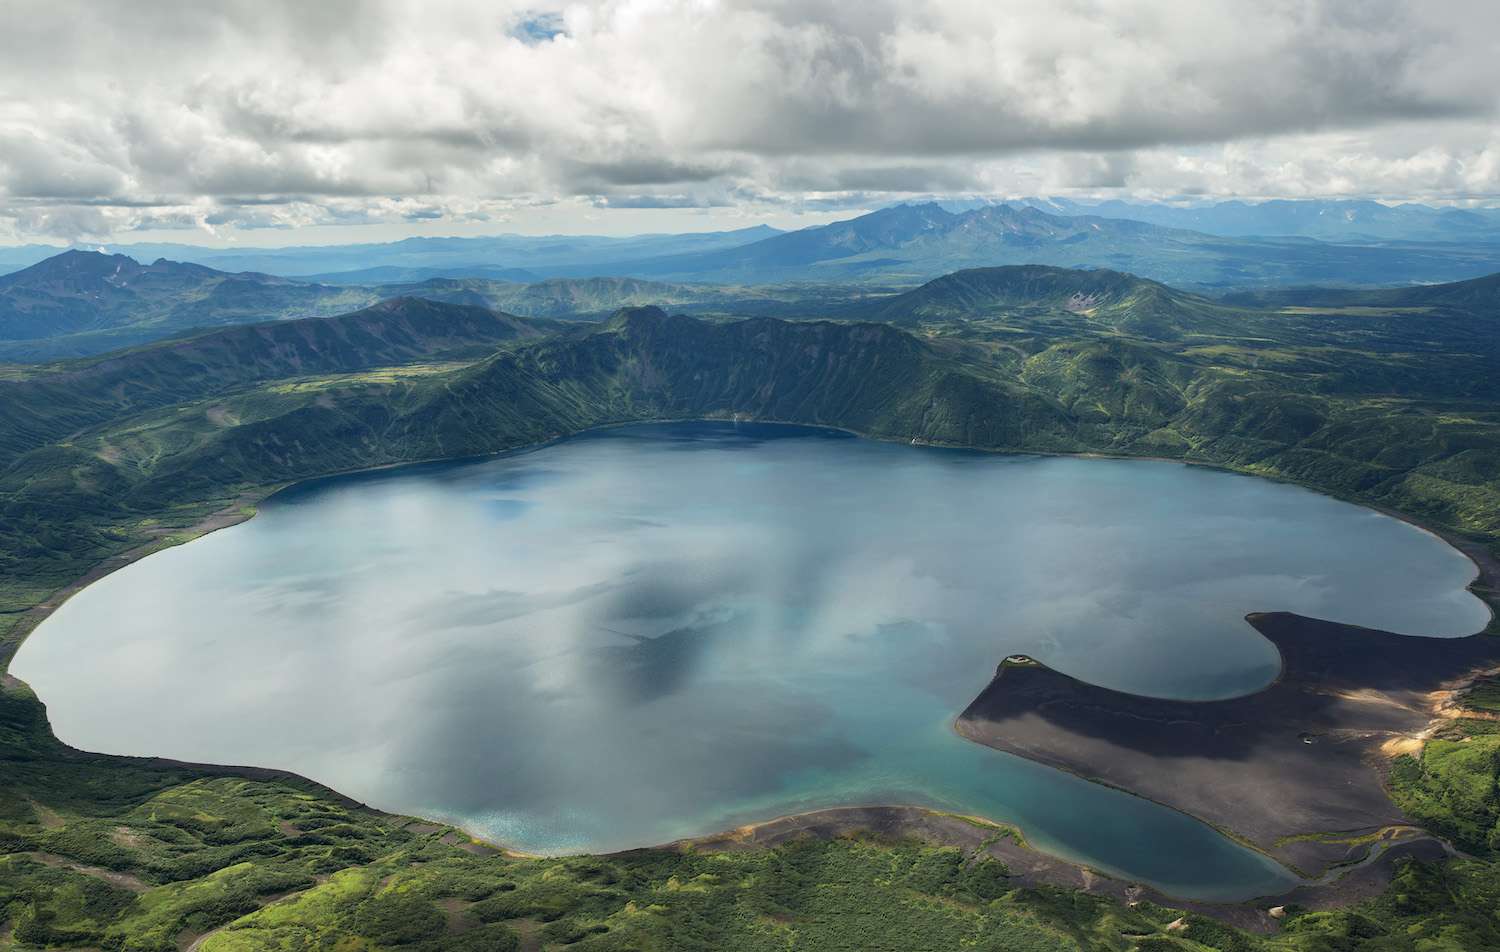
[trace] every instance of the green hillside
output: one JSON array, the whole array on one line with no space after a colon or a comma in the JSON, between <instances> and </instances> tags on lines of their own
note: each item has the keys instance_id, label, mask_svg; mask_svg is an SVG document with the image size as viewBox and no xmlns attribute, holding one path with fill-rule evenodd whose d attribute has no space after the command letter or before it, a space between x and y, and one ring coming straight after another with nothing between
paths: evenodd
<instances>
[{"instance_id":1,"label":"green hillside","mask_svg":"<svg viewBox=\"0 0 1500 952\"><path fill-rule=\"evenodd\" d=\"M1243 308L1227 308L1208 299L1128 274L1107 269L1077 270L1036 264L964 270L943 276L873 305L866 311L872 318L906 324L981 320L994 317L1031 319L1049 317L1082 321L1097 328L1147 337L1172 338L1187 333L1236 332L1246 317Z\"/></svg>"},{"instance_id":2,"label":"green hillside","mask_svg":"<svg viewBox=\"0 0 1500 952\"><path fill-rule=\"evenodd\" d=\"M96 358L29 370L0 381L0 466L19 454L97 422L263 381L312 374L348 372L417 361L473 359L488 354L505 342L543 337L552 326L477 307L437 303L415 298L398 298L343 316L236 327L160 342Z\"/></svg>"},{"instance_id":3,"label":"green hillside","mask_svg":"<svg viewBox=\"0 0 1500 952\"><path fill-rule=\"evenodd\" d=\"M738 297L728 290L706 285L680 285L629 278L594 277L590 278L556 278L527 283L518 283L472 278L435 278L408 284L381 285L376 290L382 297L413 296L433 300L481 306L529 317L554 318L606 315L622 307L651 305L670 306L693 304L728 303Z\"/></svg>"},{"instance_id":4,"label":"green hillside","mask_svg":"<svg viewBox=\"0 0 1500 952\"><path fill-rule=\"evenodd\" d=\"M1244 292L1226 297L1226 302L1259 307L1347 308L1354 307L1376 309L1452 309L1490 320L1500 316L1500 273L1452 283L1399 288L1359 289L1316 288L1294 289L1277 289L1255 292Z\"/></svg>"}]
</instances>

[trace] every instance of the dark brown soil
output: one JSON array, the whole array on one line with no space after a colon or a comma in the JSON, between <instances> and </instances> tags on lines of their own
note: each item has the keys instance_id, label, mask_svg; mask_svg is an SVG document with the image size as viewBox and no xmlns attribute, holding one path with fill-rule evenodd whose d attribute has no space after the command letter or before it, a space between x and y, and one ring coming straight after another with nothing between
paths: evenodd
<instances>
[{"instance_id":1,"label":"dark brown soil","mask_svg":"<svg viewBox=\"0 0 1500 952\"><path fill-rule=\"evenodd\" d=\"M1310 875L1361 856L1370 846L1358 836L1411 823L1385 794L1384 774L1394 755L1417 751L1454 689L1479 672L1500 666L1500 638L1484 635L1455 639L1409 637L1280 613L1251 615L1248 621L1280 650L1284 666L1279 680L1257 694L1223 701L1189 702L1140 697L1087 684L1040 664L1002 665L993 681L958 719L957 730L969 739L1141 795L1196 816Z\"/></svg>"}]
</instances>

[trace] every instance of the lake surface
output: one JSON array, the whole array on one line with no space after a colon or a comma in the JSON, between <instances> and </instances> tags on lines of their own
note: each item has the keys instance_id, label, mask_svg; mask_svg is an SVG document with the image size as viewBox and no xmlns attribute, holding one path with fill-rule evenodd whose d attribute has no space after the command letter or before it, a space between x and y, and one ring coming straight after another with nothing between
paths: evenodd
<instances>
[{"instance_id":1,"label":"lake surface","mask_svg":"<svg viewBox=\"0 0 1500 952\"><path fill-rule=\"evenodd\" d=\"M92 585L67 603L27 641L11 667L45 699L59 737L88 750L290 768L383 809L448 819L515 848L540 852L599 851L658 843L802 810L857 803L920 803L1017 823L1041 847L1189 898L1244 898L1285 888L1289 873L1182 814L959 739L951 722L987 683L1002 656L1019 651L1098 685L1163 696L1210 699L1254 690L1276 676L1276 651L1242 619L1251 610L1282 610L1413 634L1460 636L1485 626L1489 610L1465 590L1476 569L1442 541L1399 521L1290 486L1170 463L1008 456L883 444L807 428L704 423L642 426L594 432L530 453L472 463L420 467L311 483L274 497L255 520L147 558Z\"/></svg>"}]
</instances>

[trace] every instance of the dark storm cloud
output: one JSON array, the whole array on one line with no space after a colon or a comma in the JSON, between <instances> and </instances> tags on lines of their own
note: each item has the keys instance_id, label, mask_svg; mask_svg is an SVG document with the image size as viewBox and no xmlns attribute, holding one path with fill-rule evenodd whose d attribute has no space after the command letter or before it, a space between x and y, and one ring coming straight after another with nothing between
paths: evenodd
<instances>
[{"instance_id":1,"label":"dark storm cloud","mask_svg":"<svg viewBox=\"0 0 1500 952\"><path fill-rule=\"evenodd\" d=\"M784 163L774 183L781 189L802 192L860 192L883 193L906 192L964 192L983 188L985 183L977 176L972 163L959 162L904 163L888 165L856 165L801 160Z\"/></svg>"},{"instance_id":2,"label":"dark storm cloud","mask_svg":"<svg viewBox=\"0 0 1500 952\"><path fill-rule=\"evenodd\" d=\"M662 185L710 181L743 172L744 163L693 163L649 156L639 156L584 162L561 158L556 164L559 176L565 181L586 190L592 187Z\"/></svg>"},{"instance_id":3,"label":"dark storm cloud","mask_svg":"<svg viewBox=\"0 0 1500 952\"><path fill-rule=\"evenodd\" d=\"M716 208L731 207L734 203L721 194L707 195L673 194L654 195L638 194L595 195L590 201L597 208L669 209Z\"/></svg>"},{"instance_id":4,"label":"dark storm cloud","mask_svg":"<svg viewBox=\"0 0 1500 952\"><path fill-rule=\"evenodd\" d=\"M14 0L0 7L0 239L54 223L117 229L140 224L133 207L171 207L159 220L267 222L299 223L357 217L350 206L365 199L371 220L483 213L488 202L526 207L575 196L611 207L701 207L753 195L770 204L841 201L834 193L1008 192L1087 188L1237 194L1495 195L1500 192L1500 137L1494 132L1500 60L1492 54L1500 6L1485 0L1431 2L1304 0L1036 4L982 0L847 3L817 0L595 0L546 8L531 3L249 2L106 5L58 0ZM294 195L299 199L255 211L241 200Z\"/></svg>"}]
</instances>

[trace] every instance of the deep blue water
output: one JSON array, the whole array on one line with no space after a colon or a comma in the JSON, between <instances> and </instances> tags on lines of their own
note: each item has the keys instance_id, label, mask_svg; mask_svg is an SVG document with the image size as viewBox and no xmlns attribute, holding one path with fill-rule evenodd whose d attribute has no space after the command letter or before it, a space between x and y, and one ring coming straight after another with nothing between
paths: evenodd
<instances>
[{"instance_id":1,"label":"deep blue water","mask_svg":"<svg viewBox=\"0 0 1500 952\"><path fill-rule=\"evenodd\" d=\"M324 480L276 496L253 521L146 559L96 583L67 603L28 640L12 666L42 694L61 738L90 750L291 768L381 808L449 819L503 843L534 852L596 851L652 844L803 810L852 803L918 803L1018 823L1036 845L1184 896L1236 898L1275 892L1291 880L1283 869L1176 812L962 740L951 721L986 684L1003 655L1020 651L1095 684L1170 697L1207 698L1249 692L1276 676L1276 651L1242 620L1247 611L1282 610L1413 634L1456 636L1484 627L1488 609L1464 589L1475 568L1440 540L1398 521L1297 488L1171 463L993 455L882 444L817 429L701 423L605 429L520 456Z\"/></svg>"}]
</instances>

